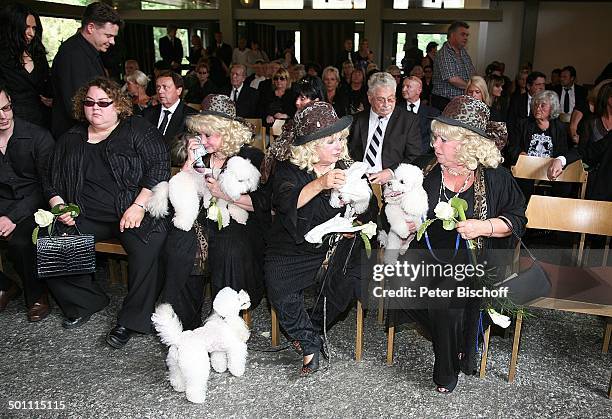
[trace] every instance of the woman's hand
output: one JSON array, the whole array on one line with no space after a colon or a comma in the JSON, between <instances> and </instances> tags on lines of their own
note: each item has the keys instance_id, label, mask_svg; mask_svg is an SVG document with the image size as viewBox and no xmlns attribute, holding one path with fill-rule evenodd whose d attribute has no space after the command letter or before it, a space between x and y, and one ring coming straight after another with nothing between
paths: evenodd
<instances>
[{"instance_id":1,"label":"woman's hand","mask_svg":"<svg viewBox=\"0 0 612 419\"><path fill-rule=\"evenodd\" d=\"M339 169L333 169L318 179L323 190L330 189L337 189L341 187L345 184L345 174L343 170Z\"/></svg>"},{"instance_id":2,"label":"woman's hand","mask_svg":"<svg viewBox=\"0 0 612 419\"><path fill-rule=\"evenodd\" d=\"M272 124L276 121L275 120L274 116L268 115L266 118L266 123L271 124Z\"/></svg>"},{"instance_id":3,"label":"woman's hand","mask_svg":"<svg viewBox=\"0 0 612 419\"><path fill-rule=\"evenodd\" d=\"M233 199L224 193L221 189L218 181L211 176L207 176L206 179L206 185L210 192L212 196L218 199L222 199L229 202L233 202Z\"/></svg>"},{"instance_id":4,"label":"woman's hand","mask_svg":"<svg viewBox=\"0 0 612 419\"><path fill-rule=\"evenodd\" d=\"M483 220L469 219L465 221L459 221L456 225L456 229L463 239L470 240L474 239L481 236L489 236L491 232L491 225L488 220Z\"/></svg>"},{"instance_id":5,"label":"woman's hand","mask_svg":"<svg viewBox=\"0 0 612 419\"><path fill-rule=\"evenodd\" d=\"M279 113L274 114L274 119L280 119L284 120L289 119L289 116L287 114L278 112Z\"/></svg>"},{"instance_id":6,"label":"woman's hand","mask_svg":"<svg viewBox=\"0 0 612 419\"><path fill-rule=\"evenodd\" d=\"M556 180L556 178L562 174L563 170L562 161L556 158L551 162L547 170L547 177L551 180Z\"/></svg>"},{"instance_id":7,"label":"woman's hand","mask_svg":"<svg viewBox=\"0 0 612 419\"><path fill-rule=\"evenodd\" d=\"M408 228L409 233L412 234L416 232L417 230L416 225L415 223L411 221L407 221L406 224Z\"/></svg>"},{"instance_id":8,"label":"woman's hand","mask_svg":"<svg viewBox=\"0 0 612 419\"><path fill-rule=\"evenodd\" d=\"M132 204L125 212L122 217L120 221L120 232L124 232L125 229L136 228L140 227L140 225L145 215L145 210L136 204Z\"/></svg>"},{"instance_id":9,"label":"woman's hand","mask_svg":"<svg viewBox=\"0 0 612 419\"><path fill-rule=\"evenodd\" d=\"M7 216L1 216L0 219L0 237L8 237L13 232L16 227L16 224L11 221Z\"/></svg>"},{"instance_id":10,"label":"woman's hand","mask_svg":"<svg viewBox=\"0 0 612 419\"><path fill-rule=\"evenodd\" d=\"M201 146L200 142L195 138L191 138L188 143L187 148L188 155L186 160L182 168L181 167L181 171L191 171L193 170L193 166L195 162L194 150Z\"/></svg>"},{"instance_id":11,"label":"woman's hand","mask_svg":"<svg viewBox=\"0 0 612 419\"><path fill-rule=\"evenodd\" d=\"M41 101L44 105L48 107L52 107L53 101L53 99L52 98L44 97L46 96L39 95Z\"/></svg>"}]
</instances>

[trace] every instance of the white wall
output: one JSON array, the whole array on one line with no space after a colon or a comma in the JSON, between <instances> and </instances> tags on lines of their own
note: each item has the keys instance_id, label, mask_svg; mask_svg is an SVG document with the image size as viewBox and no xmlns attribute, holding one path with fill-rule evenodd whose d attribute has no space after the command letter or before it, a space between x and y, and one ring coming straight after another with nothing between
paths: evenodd
<instances>
[{"instance_id":1,"label":"white wall","mask_svg":"<svg viewBox=\"0 0 612 419\"><path fill-rule=\"evenodd\" d=\"M600 73L608 62L612 61L612 2L584 2L540 2L534 59L534 68L544 72L548 76L552 69L572 65L576 68L579 82L591 84Z\"/></svg>"},{"instance_id":2,"label":"white wall","mask_svg":"<svg viewBox=\"0 0 612 419\"><path fill-rule=\"evenodd\" d=\"M484 58L480 60L477 66L477 73L484 74L485 67L491 62L497 60L505 63L505 75L513 80L518 71L520 55L524 7L522 2L495 2L491 1L491 8L498 8L503 10L503 21L499 22L488 22L486 44L484 48Z\"/></svg>"}]
</instances>

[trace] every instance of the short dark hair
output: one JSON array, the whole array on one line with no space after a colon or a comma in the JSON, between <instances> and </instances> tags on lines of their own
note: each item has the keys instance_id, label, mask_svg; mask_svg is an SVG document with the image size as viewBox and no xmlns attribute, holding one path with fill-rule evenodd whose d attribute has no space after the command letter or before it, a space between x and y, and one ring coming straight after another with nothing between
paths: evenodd
<instances>
[{"instance_id":1,"label":"short dark hair","mask_svg":"<svg viewBox=\"0 0 612 419\"><path fill-rule=\"evenodd\" d=\"M546 75L541 72L537 71L533 71L527 76L526 83L528 85L532 85L535 81L536 79L541 77L545 79L546 79Z\"/></svg>"},{"instance_id":2,"label":"short dark hair","mask_svg":"<svg viewBox=\"0 0 612 419\"><path fill-rule=\"evenodd\" d=\"M83 102L87 95L89 88L93 87L97 87L101 89L106 93L112 101L118 114L118 118L122 120L132 115L133 112L132 103L127 94L121 91L121 87L114 81L105 77L97 77L78 89L73 98L73 114L76 120L82 121L86 121L86 119L83 107Z\"/></svg>"},{"instance_id":3,"label":"short dark hair","mask_svg":"<svg viewBox=\"0 0 612 419\"><path fill-rule=\"evenodd\" d=\"M451 24L448 29L447 34L448 35L455 32L460 28L462 28L469 29L469 25L465 22L461 21L456 21L452 23Z\"/></svg>"},{"instance_id":4,"label":"short dark hair","mask_svg":"<svg viewBox=\"0 0 612 419\"><path fill-rule=\"evenodd\" d=\"M171 70L161 70L157 77L158 79L162 77L171 77L176 88L182 88L184 85L182 76L178 74Z\"/></svg>"},{"instance_id":5,"label":"short dark hair","mask_svg":"<svg viewBox=\"0 0 612 419\"><path fill-rule=\"evenodd\" d=\"M324 98L324 92L323 94L324 87L321 78L314 76L306 76L298 82L297 86L296 93L312 100L316 99L323 100Z\"/></svg>"},{"instance_id":6,"label":"short dark hair","mask_svg":"<svg viewBox=\"0 0 612 419\"><path fill-rule=\"evenodd\" d=\"M570 75L572 78L576 78L576 70L574 66L568 65L569 66L565 66L560 72L567 71L571 74Z\"/></svg>"},{"instance_id":7,"label":"short dark hair","mask_svg":"<svg viewBox=\"0 0 612 419\"><path fill-rule=\"evenodd\" d=\"M561 71L561 69L560 68L556 68L552 70L551 75L556 75L554 74L560 75Z\"/></svg>"},{"instance_id":8,"label":"short dark hair","mask_svg":"<svg viewBox=\"0 0 612 419\"><path fill-rule=\"evenodd\" d=\"M437 49L438 45L438 43L431 41L433 42L429 42L426 47L426 53L429 53L431 50L436 49Z\"/></svg>"},{"instance_id":9,"label":"short dark hair","mask_svg":"<svg viewBox=\"0 0 612 419\"><path fill-rule=\"evenodd\" d=\"M10 94L10 92L8 91L6 86L4 82L0 82L0 93L3 92L4 92L6 96L7 96L9 100L11 99Z\"/></svg>"},{"instance_id":10,"label":"short dark hair","mask_svg":"<svg viewBox=\"0 0 612 419\"><path fill-rule=\"evenodd\" d=\"M100 2L96 2L88 5L85 10L81 22L82 29L90 23L94 23L98 27L109 23L123 27L123 21L115 9L111 6L105 3Z\"/></svg>"},{"instance_id":11,"label":"short dark hair","mask_svg":"<svg viewBox=\"0 0 612 419\"><path fill-rule=\"evenodd\" d=\"M177 30L178 28L176 24L172 23L168 24L166 28L167 32L169 32L173 30Z\"/></svg>"}]
</instances>

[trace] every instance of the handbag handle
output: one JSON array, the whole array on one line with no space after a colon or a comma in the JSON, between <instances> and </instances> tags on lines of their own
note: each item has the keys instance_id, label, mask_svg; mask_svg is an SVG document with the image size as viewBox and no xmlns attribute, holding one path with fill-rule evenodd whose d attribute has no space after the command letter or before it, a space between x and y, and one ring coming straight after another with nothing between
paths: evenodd
<instances>
[{"instance_id":1,"label":"handbag handle","mask_svg":"<svg viewBox=\"0 0 612 419\"><path fill-rule=\"evenodd\" d=\"M54 232L56 232L55 226L57 218L57 217L58 216L54 217L51 231ZM82 235L81 231L79 230L78 226L75 221L75 223L73 227L77 230L78 235ZM50 234L49 237L52 238L54 234ZM54 236L56 237L60 237L62 236L56 235ZM69 227L71 226L66 226Z\"/></svg>"},{"instance_id":2,"label":"handbag handle","mask_svg":"<svg viewBox=\"0 0 612 419\"><path fill-rule=\"evenodd\" d=\"M520 245L525 249L533 261L536 261L536 259L529 249L524 243L519 235L517 234L509 220L506 217L502 216L498 216L497 218L501 219L506 225L510 230L515 238L519 241Z\"/></svg>"}]
</instances>

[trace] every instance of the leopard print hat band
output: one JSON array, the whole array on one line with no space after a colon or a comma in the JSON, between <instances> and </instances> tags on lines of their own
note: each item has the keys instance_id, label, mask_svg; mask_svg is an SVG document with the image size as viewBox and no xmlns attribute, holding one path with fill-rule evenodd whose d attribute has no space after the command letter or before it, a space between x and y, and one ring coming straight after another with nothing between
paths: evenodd
<instances>
[{"instance_id":1,"label":"leopard print hat band","mask_svg":"<svg viewBox=\"0 0 612 419\"><path fill-rule=\"evenodd\" d=\"M490 113L489 107L483 102L470 96L465 95L461 95L452 99L445 108L441 115L434 118L439 121L450 125L462 127L480 135L485 138L489 138L486 132L487 125L489 121Z\"/></svg>"}]
</instances>

